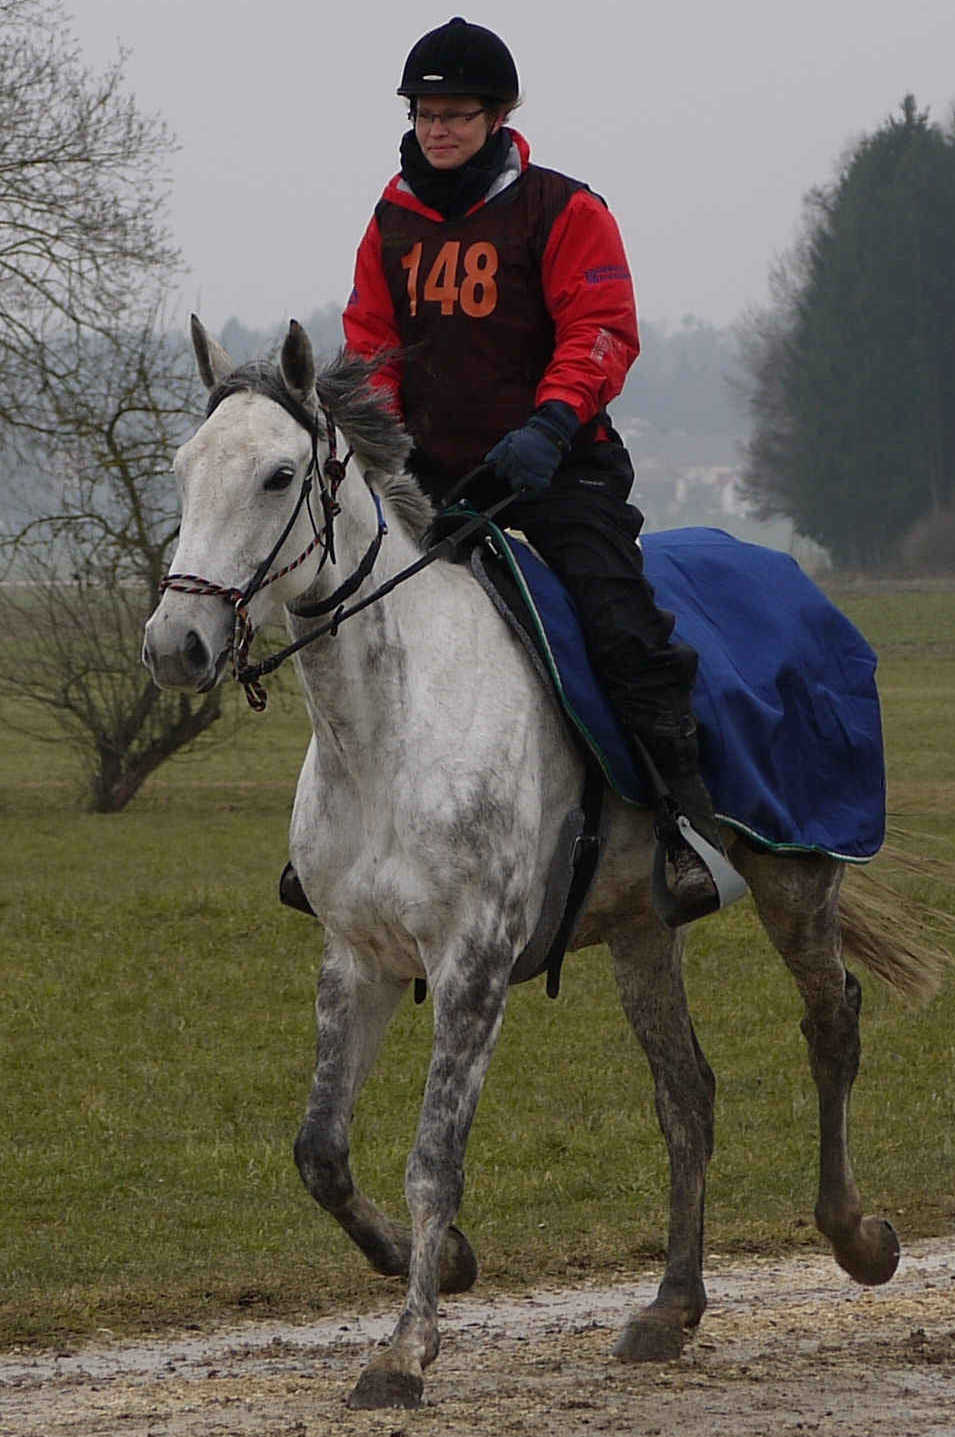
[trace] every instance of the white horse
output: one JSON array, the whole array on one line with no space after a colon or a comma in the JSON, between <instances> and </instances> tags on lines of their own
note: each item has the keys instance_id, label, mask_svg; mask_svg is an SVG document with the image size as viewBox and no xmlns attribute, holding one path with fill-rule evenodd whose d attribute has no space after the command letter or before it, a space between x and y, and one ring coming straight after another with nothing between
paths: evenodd
<instances>
[{"instance_id":1,"label":"white horse","mask_svg":"<svg viewBox=\"0 0 955 1437\"><path fill-rule=\"evenodd\" d=\"M504 1012L511 970L535 929L561 824L582 787L584 765L553 699L546 694L524 651L465 566L437 561L295 655L314 733L298 780L289 850L308 899L325 931L317 1001L317 1067L295 1154L302 1179L318 1203L335 1217L379 1272L408 1276L406 1299L389 1345L368 1362L349 1400L356 1407L417 1405L425 1368L438 1353L437 1292L468 1289L478 1270L468 1241L453 1225L462 1195L466 1141ZM417 561L432 509L405 471L408 437L373 398L362 362L341 357L317 373L308 337L293 321L277 365L236 366L195 319L193 337L200 374L211 395L209 416L175 459L183 518L173 577L146 629L144 657L158 685L202 691L218 682L231 656L241 669L250 628L283 621L294 643L315 628L314 615L340 605L352 574L357 598ZM681 972L683 936L656 919L649 900L654 837L651 813L608 796L606 849L575 942L609 944L623 1006L649 1061L671 1170L668 1256L658 1296L629 1320L614 1350L626 1362L677 1355L706 1307L702 1262L704 1176L713 1141L714 1079L693 1032ZM895 1270L900 1249L889 1222L864 1216L847 1149L847 1107L859 1060L859 986L842 961L859 935L840 907L841 862L818 854L780 855L758 849L727 828L724 837L733 863L748 881L760 918L802 993L810 1064L820 1098L820 1169L816 1220L841 1266L862 1284L884 1283ZM415 979L427 979L435 1014L432 1058L405 1184L410 1230L387 1218L354 1184L349 1165L349 1127L357 1097L396 1006ZM891 980L918 981L910 953L870 930L859 956ZM304 476L320 480L338 424L355 457L330 465L319 523ZM333 535L335 563L300 563L297 559Z\"/></svg>"}]
</instances>

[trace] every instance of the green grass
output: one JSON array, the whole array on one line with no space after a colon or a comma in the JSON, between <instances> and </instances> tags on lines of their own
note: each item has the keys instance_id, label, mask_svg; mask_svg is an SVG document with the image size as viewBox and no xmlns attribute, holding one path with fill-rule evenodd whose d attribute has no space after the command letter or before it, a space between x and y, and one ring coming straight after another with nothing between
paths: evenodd
<instances>
[{"instance_id":1,"label":"green grass","mask_svg":"<svg viewBox=\"0 0 955 1437\"><path fill-rule=\"evenodd\" d=\"M279 693L263 718L231 702L219 745L165 765L125 814L93 817L75 804L82 787L72 752L4 732L0 771L4 856L0 893L3 1095L0 1111L0 1342L48 1342L96 1330L198 1322L242 1311L294 1315L381 1303L390 1291L306 1195L292 1164L291 1145L305 1101L313 1050L312 995L320 954L318 929L274 901L294 784L307 730L295 696ZM539 982L515 990L472 1136L462 1222L477 1247L485 1282L505 1286L625 1271L658 1259L665 1242L666 1167L646 1065L618 1007L606 952L596 947L567 960L560 1002L549 1003ZM719 1080L717 1150L709 1183L708 1242L713 1251L775 1250L820 1240L812 1229L817 1126L794 987L746 904L693 930L686 976L698 1032ZM869 1208L892 1217L903 1237L951 1229L955 1216L955 982L923 1011L907 1010L872 980L864 981L863 1064L852 1107L856 1171ZM955 775L951 715L955 689L955 591L877 594L854 588L839 600L880 650L892 808L913 831L955 841ZM404 1161L414 1130L430 1040L430 1005L402 1004L355 1118L353 1153L359 1179L387 1208L400 1214Z\"/></svg>"}]
</instances>

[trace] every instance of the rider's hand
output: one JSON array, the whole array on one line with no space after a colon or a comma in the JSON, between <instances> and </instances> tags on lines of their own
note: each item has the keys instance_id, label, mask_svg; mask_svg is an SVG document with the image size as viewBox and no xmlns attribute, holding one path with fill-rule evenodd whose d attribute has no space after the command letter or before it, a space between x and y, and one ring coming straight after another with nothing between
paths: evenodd
<instances>
[{"instance_id":1,"label":"rider's hand","mask_svg":"<svg viewBox=\"0 0 955 1437\"><path fill-rule=\"evenodd\" d=\"M539 406L523 426L506 434L486 455L486 461L494 466L496 474L507 481L515 493L526 488L538 493L545 490L567 451L579 426L579 420L570 405L551 399Z\"/></svg>"}]
</instances>

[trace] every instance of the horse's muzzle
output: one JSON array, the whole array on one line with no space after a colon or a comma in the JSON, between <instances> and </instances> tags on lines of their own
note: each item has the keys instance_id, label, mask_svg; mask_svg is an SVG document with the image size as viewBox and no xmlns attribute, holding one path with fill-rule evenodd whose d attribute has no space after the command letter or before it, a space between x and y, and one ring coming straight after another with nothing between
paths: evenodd
<instances>
[{"instance_id":1,"label":"horse's muzzle","mask_svg":"<svg viewBox=\"0 0 955 1437\"><path fill-rule=\"evenodd\" d=\"M145 630L142 658L158 687L188 689L202 694L211 690L220 679L229 655L231 636L231 615L227 613L225 622L216 614L218 621L208 625L191 622L183 615L169 613L164 600L148 621Z\"/></svg>"}]
</instances>

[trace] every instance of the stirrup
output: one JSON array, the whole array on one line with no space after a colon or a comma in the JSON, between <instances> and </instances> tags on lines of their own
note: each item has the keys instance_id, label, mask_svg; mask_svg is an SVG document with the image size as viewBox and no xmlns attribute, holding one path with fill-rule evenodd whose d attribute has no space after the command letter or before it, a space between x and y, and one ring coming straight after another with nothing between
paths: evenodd
<instances>
[{"instance_id":1,"label":"stirrup","mask_svg":"<svg viewBox=\"0 0 955 1437\"><path fill-rule=\"evenodd\" d=\"M671 891L666 880L667 843L659 831L654 860L652 884L652 898L654 910L666 927L675 928L717 911L740 899L748 890L746 882L729 862L724 853L700 835L684 814L678 813L668 818L666 827L670 830L666 837L672 842L678 834L680 842L695 852L712 881L714 891L709 895L702 895L696 902L687 902Z\"/></svg>"}]
</instances>

